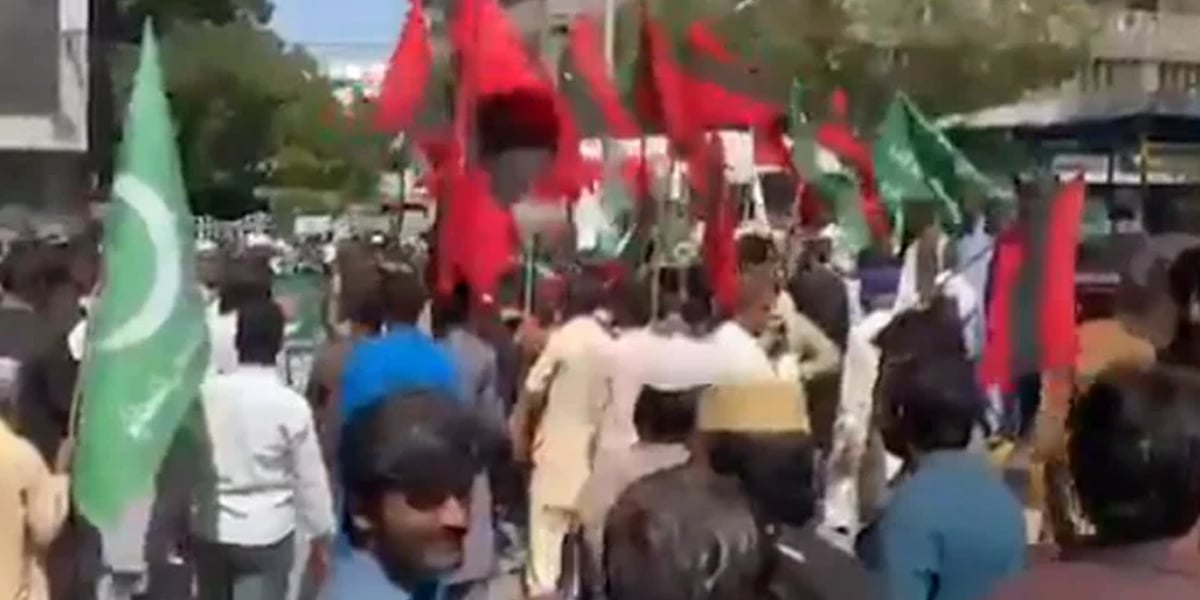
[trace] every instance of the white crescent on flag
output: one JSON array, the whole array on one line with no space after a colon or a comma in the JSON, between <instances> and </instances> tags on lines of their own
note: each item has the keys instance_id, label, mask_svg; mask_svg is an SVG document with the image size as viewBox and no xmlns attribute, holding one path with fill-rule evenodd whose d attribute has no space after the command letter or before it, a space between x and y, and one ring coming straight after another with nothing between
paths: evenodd
<instances>
[{"instance_id":1,"label":"white crescent on flag","mask_svg":"<svg viewBox=\"0 0 1200 600\"><path fill-rule=\"evenodd\" d=\"M134 176L122 175L115 182L114 191L142 220L154 251L154 273L151 288L137 311L108 335L98 342L97 348L102 351L117 351L140 343L150 338L162 327L173 311L182 283L180 241L175 217L159 193Z\"/></svg>"}]
</instances>

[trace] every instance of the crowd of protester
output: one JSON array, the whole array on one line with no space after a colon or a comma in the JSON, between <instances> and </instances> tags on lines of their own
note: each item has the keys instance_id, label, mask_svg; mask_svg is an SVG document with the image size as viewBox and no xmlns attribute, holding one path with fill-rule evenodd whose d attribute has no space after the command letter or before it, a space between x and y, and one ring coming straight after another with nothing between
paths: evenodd
<instances>
[{"instance_id":1,"label":"crowd of protester","mask_svg":"<svg viewBox=\"0 0 1200 600\"><path fill-rule=\"evenodd\" d=\"M58 239L6 238L0 277L0 598L265 600L304 599L806 600L813 599L978 600L1085 598L1171 600L1200 594L1200 373L1200 249L1185 251L1163 275L1162 295L1122 286L1110 311L1081 306L1079 368L1065 376L1042 374L1032 401L980 387L977 366L986 289L971 280L971 264L943 235L921 235L901 262L864 256L852 274L836 262L828 239L808 239L795 260L770 236L746 235L739 242L740 281L734 306L717 307L701 269L666 269L649 277L580 265L559 293L539 293L539 311L461 286L431 294L421 266L389 259L361 245L344 244L330 262L326 337L304 390L291 390L279 373L289 307L273 294L269 257L208 247L199 259L199 279L210 301L211 372L150 493L120 523L96 529L71 508L68 496L74 384L90 300L101 283L94 231ZM1169 333L1153 335L1149 306L1170 306Z\"/></svg>"}]
</instances>

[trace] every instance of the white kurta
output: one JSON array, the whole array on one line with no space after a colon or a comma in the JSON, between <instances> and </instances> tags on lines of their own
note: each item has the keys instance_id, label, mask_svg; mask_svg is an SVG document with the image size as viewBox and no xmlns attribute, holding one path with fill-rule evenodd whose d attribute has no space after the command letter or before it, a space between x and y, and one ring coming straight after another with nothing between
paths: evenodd
<instances>
[{"instance_id":1,"label":"white kurta","mask_svg":"<svg viewBox=\"0 0 1200 600\"><path fill-rule=\"evenodd\" d=\"M600 462L606 454L625 451L639 440L632 420L637 401L644 385L669 390L679 390L713 384L721 356L708 341L681 334L656 333L649 327L629 331L621 335L610 347L605 376L608 381L608 395L603 406L598 436L596 460Z\"/></svg>"},{"instance_id":2,"label":"white kurta","mask_svg":"<svg viewBox=\"0 0 1200 600\"><path fill-rule=\"evenodd\" d=\"M842 374L840 399L834 428L833 443L828 465L825 495L824 528L831 530L843 529L854 536L860 527L859 502L859 474L864 460L871 423L874 387L877 379L880 351L872 341L892 320L894 313L890 311L877 311L868 315L849 332ZM886 461L888 478L892 478L901 466L899 459L887 454Z\"/></svg>"},{"instance_id":3,"label":"white kurta","mask_svg":"<svg viewBox=\"0 0 1200 600\"><path fill-rule=\"evenodd\" d=\"M757 338L751 335L745 328L733 321L726 321L711 334L709 340L721 354L723 360L716 375L717 383L731 383L761 381L774 379L777 375L773 363Z\"/></svg>"},{"instance_id":4,"label":"white kurta","mask_svg":"<svg viewBox=\"0 0 1200 600\"><path fill-rule=\"evenodd\" d=\"M574 318L550 334L546 346L527 376L526 390L534 394L546 393L546 404L534 440L532 451L534 468L531 483L531 494L535 502L554 507L572 507L590 470L591 451L603 404L608 395L604 369L613 339L607 330L596 318L587 316Z\"/></svg>"},{"instance_id":5,"label":"white kurta","mask_svg":"<svg viewBox=\"0 0 1200 600\"><path fill-rule=\"evenodd\" d=\"M532 597L554 592L561 571L563 542L572 525L575 502L591 471L592 450L604 401L608 396L605 365L611 352L612 336L595 316L575 317L549 335L546 346L528 374L525 387L529 394L546 394L546 402L536 433L532 449L533 469L530 482L529 553L526 582Z\"/></svg>"}]
</instances>

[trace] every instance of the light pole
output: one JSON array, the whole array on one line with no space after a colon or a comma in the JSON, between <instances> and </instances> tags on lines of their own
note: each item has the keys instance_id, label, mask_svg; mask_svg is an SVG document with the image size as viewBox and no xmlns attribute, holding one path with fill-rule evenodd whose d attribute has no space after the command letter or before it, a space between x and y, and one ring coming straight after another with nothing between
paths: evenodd
<instances>
[{"instance_id":1,"label":"light pole","mask_svg":"<svg viewBox=\"0 0 1200 600\"><path fill-rule=\"evenodd\" d=\"M615 40L616 18L616 0L604 0L604 19L603 23L604 47L605 58L610 77L615 74Z\"/></svg>"}]
</instances>

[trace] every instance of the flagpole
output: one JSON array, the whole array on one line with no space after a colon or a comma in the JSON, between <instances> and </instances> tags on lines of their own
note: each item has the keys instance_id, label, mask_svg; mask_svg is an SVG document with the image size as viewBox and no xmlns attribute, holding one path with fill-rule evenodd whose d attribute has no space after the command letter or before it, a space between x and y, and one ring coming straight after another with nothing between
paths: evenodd
<instances>
[{"instance_id":1,"label":"flagpole","mask_svg":"<svg viewBox=\"0 0 1200 600\"><path fill-rule=\"evenodd\" d=\"M606 62L610 77L614 76L615 72L615 39L616 17L616 0L605 0L604 9L603 36L604 49Z\"/></svg>"}]
</instances>

